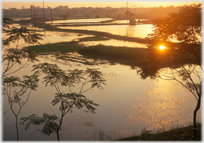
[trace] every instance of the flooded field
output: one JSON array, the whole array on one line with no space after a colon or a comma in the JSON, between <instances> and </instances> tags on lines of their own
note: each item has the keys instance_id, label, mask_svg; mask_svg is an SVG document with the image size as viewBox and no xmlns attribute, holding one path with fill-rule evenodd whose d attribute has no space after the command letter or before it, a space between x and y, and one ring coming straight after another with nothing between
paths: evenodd
<instances>
[{"instance_id":1,"label":"flooded field","mask_svg":"<svg viewBox=\"0 0 204 143\"><path fill-rule=\"evenodd\" d=\"M147 24L143 25L138 25L134 26L124 25L112 26L114 25L104 26L86 26L80 27L82 26L74 27L60 27L58 28L67 29L65 28L72 29L78 29L85 30L98 31L110 33L116 35L132 37L136 37L143 38L147 37L147 34L150 34L152 31L152 25L150 24ZM29 25L24 25L26 26L30 29L34 30L38 30L42 31L37 33L44 35L43 36L43 40L40 40L41 45L42 44L46 44L62 42L68 42L79 39L85 37L90 37L93 35L88 35L76 33L63 32L53 31L47 31L42 29L44 28L37 28L32 26L32 24L27 24ZM100 45L98 44L109 46L121 46L134 48L139 47L146 48L146 44L139 43L135 42L129 42L127 41L110 39L105 42L103 41L96 41L86 42L80 43L86 46L87 46ZM20 38L19 45L23 44L25 46L29 46L29 44L25 44L23 40L21 39ZM19 28L21 26L18 24L14 24L12 25ZM10 47L15 46L15 43L11 43ZM3 36L7 36L4 34L3 32Z\"/></svg>"},{"instance_id":2,"label":"flooded field","mask_svg":"<svg viewBox=\"0 0 204 143\"><path fill-rule=\"evenodd\" d=\"M97 26L78 26L74 27L74 26L59 27L57 28L66 29L71 29L88 30L92 31L105 32L110 33L116 35L131 37L136 37L143 38L147 37L147 35L151 33L153 29L152 24L143 24L141 25L113 25Z\"/></svg>"},{"instance_id":3,"label":"flooded field","mask_svg":"<svg viewBox=\"0 0 204 143\"><path fill-rule=\"evenodd\" d=\"M146 45L144 44L133 42L123 41L119 40L115 40L111 39L112 40L106 40L105 42L103 41L96 41L80 42L79 44L87 46L85 47L90 46L101 45L110 46L124 47L137 48L135 47L140 48L146 48Z\"/></svg>"},{"instance_id":4,"label":"flooded field","mask_svg":"<svg viewBox=\"0 0 204 143\"><path fill-rule=\"evenodd\" d=\"M27 67L11 75L21 77L24 75L32 75L32 71L33 65L46 62L51 64L55 64L65 71L77 69L82 70L89 68L95 68L102 72L103 76L106 81L106 85L102 85L104 89L100 90L95 88L83 94L89 99L100 105L96 109L95 114L90 113L86 113L83 109L79 110L76 108L65 116L60 133L61 140L68 141L110 140L112 140L133 135L139 135L142 129L151 130L155 132L159 131L168 130L177 127L186 126L193 123L193 113L196 103L196 99L188 91L175 81L159 79L152 79L148 78L144 80L137 74L137 71L129 66L117 64L111 65L108 61L100 62L104 64L91 65L83 64L80 62L68 60L56 59L55 55L38 55L39 62L30 63ZM34 91L31 94L25 106L19 115L18 119L34 114L41 116L45 113L60 115L58 106L52 106L51 102L54 98L56 92L54 88L50 86L46 86L43 82L43 75L40 75L39 87ZM153 28L152 24L142 24L133 26L127 25L86 26L74 26L58 27L62 29L77 29L104 32L122 36L144 38L152 32ZM41 44L48 44L73 41L86 37L90 37L90 35L75 33L48 31L36 28L36 30L42 30L38 33L43 34ZM7 141L10 140L16 140L15 119L13 114L9 109L8 98L4 95L2 99L3 103L3 139ZM37 126L32 126L32 124L28 130L25 130L25 126L19 124L19 139L25 141L45 141L56 140L56 134L52 134L49 136L43 135L40 131L43 125ZM146 48L145 44L110 39L105 41L92 41L80 42L81 45L90 46L97 45L116 46L136 48ZM69 20L53 21L54 24L61 23L84 22L99 22L110 19L97 18L99 19L81 19ZM14 47L18 44L20 49L21 48L29 46L29 44L24 44L24 40L20 40L18 43L14 43L8 46L9 48ZM74 87L72 90L76 92L80 90L81 86L80 84ZM201 123L201 114L199 109L197 121ZM65 92L69 92L67 88L59 86ZM35 29L31 24L28 29ZM18 65L15 65L14 69L18 69ZM3 65L3 69L5 69L6 65ZM125 22L123 21L118 21L118 23Z\"/></svg>"},{"instance_id":5,"label":"flooded field","mask_svg":"<svg viewBox=\"0 0 204 143\"><path fill-rule=\"evenodd\" d=\"M56 20L52 21L52 24L55 24L53 25L61 23L67 24L72 23L78 24L81 23L91 24L89 23L96 23L109 20L113 19L111 18L94 18L90 19L86 18L88 19L77 19L63 20ZM47 23L51 23L51 21L47 21L49 22L45 22Z\"/></svg>"}]
</instances>

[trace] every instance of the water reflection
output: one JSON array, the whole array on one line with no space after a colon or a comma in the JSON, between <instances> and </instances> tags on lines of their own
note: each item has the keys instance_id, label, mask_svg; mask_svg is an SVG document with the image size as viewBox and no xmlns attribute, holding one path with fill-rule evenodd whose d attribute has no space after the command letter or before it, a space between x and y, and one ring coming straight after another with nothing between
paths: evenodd
<instances>
[{"instance_id":1,"label":"water reflection","mask_svg":"<svg viewBox=\"0 0 204 143\"><path fill-rule=\"evenodd\" d=\"M45 31L41 28L37 28L33 29L33 27L34 26L30 25L26 27L29 28L27 29L37 30L39 34L45 35L43 36L43 40L40 41L41 44L48 44L62 42L68 42L82 38L86 37L90 37L94 35L87 35L75 33L66 32L50 31ZM146 48L146 45L144 44L133 42L131 42L119 40L109 39L111 40L102 41L98 41L82 42L78 43L86 46L93 46L101 44L101 45L110 46L130 47L135 48L135 47L139 47ZM125 26L128 34L127 36L131 37L132 36L136 34L134 32L135 26L131 26L127 25L129 26ZM23 47L30 46L29 44L25 44L25 43L21 38L19 41L19 45L20 45ZM120 29L120 27L118 27L114 30L118 31L119 36L120 35L123 33L123 29ZM107 28L106 30L111 32L112 31L111 27L107 26L106 28ZM12 25L19 28L22 27L18 24L14 24ZM10 47L14 47L15 45L16 44L12 43L8 46ZM3 33L3 37L6 37L6 35L7 34ZM85 27L88 29L89 27L90 26ZM96 28L95 30L97 31L97 27L94 28ZM138 30L137 32L139 32Z\"/></svg>"},{"instance_id":2,"label":"water reflection","mask_svg":"<svg viewBox=\"0 0 204 143\"><path fill-rule=\"evenodd\" d=\"M146 48L146 45L144 44L133 42L123 41L119 40L115 40L111 39L112 40L101 41L97 41L83 42L79 42L79 44L87 47L90 46L102 45L107 46L112 46L123 47L138 48L138 47L141 48Z\"/></svg>"},{"instance_id":3,"label":"water reflection","mask_svg":"<svg viewBox=\"0 0 204 143\"><path fill-rule=\"evenodd\" d=\"M28 20L31 18L14 18L16 17L12 18L14 22L15 21L26 20Z\"/></svg>"},{"instance_id":4,"label":"water reflection","mask_svg":"<svg viewBox=\"0 0 204 143\"><path fill-rule=\"evenodd\" d=\"M129 24L129 20L117 20L112 22L110 23L124 23ZM147 21L147 19L136 19L135 18L136 22L140 21ZM136 23L136 24L137 24L138 23Z\"/></svg>"},{"instance_id":5,"label":"water reflection","mask_svg":"<svg viewBox=\"0 0 204 143\"><path fill-rule=\"evenodd\" d=\"M179 85L175 85L175 81L169 82L170 81L160 80L155 80L153 85L150 86L148 91L143 94L143 96L135 96L130 104L132 104L131 109L132 112L129 114L125 113L125 110L128 110L128 108L118 111L118 113L123 113L120 115L127 119L127 124L130 125L135 124L136 127L142 127L155 132L159 131L163 131L182 126L186 126L190 124L192 124L193 118L192 114L194 109L195 104L196 106L196 101L193 96L188 93L188 92L184 90L180 90L183 88ZM200 122L201 120L200 112L197 121Z\"/></svg>"},{"instance_id":6,"label":"water reflection","mask_svg":"<svg viewBox=\"0 0 204 143\"><path fill-rule=\"evenodd\" d=\"M135 26L137 25L130 25L132 26L128 26L127 31L125 36L130 37L134 37L135 33Z\"/></svg>"},{"instance_id":7,"label":"water reflection","mask_svg":"<svg viewBox=\"0 0 204 143\"><path fill-rule=\"evenodd\" d=\"M96 23L109 21L110 23L114 23L121 24L121 23L125 24L129 24L129 20L118 20L110 18L89 18L85 19L76 19L60 20L56 20L52 21L52 22L54 25L63 24L91 24ZM146 21L149 19L135 19L137 22L142 21ZM51 21L47 21L46 23L48 24L51 23Z\"/></svg>"},{"instance_id":8,"label":"water reflection","mask_svg":"<svg viewBox=\"0 0 204 143\"><path fill-rule=\"evenodd\" d=\"M160 130L173 128L175 126L185 126L192 122L192 114L196 100L187 92L182 88L173 82L165 80L151 80L149 79L143 80L137 75L135 70L130 70L130 67L118 64L111 65L107 60L98 60L87 58L76 53L71 54L69 53L65 55L52 56L48 55L44 56L39 56L40 62L30 63L30 65L21 72L18 72L12 75L22 76L26 73L28 74L32 73L32 65L44 62L57 64L61 68L65 70L71 70L77 68L83 69L90 68L99 68L104 75L108 85L102 91L94 90L85 94L91 99L100 105L95 114L87 114L80 110L75 110L64 119L64 123L60 134L63 140L89 140L112 139L116 139L119 137L123 137L137 133L138 135L142 129L147 128L147 129ZM50 103L54 97L55 92L53 88L44 86L42 83L33 94L32 94L26 107L19 116L19 118L27 116L34 113L40 116L43 112L52 113L50 109ZM24 126L19 126L20 136L21 140L56 140L55 134L48 137L43 135L39 131L40 127L33 127L27 131L24 130ZM15 129L13 115L9 111L3 118L3 130L4 134L3 135L5 140L15 140ZM62 39L63 36L68 41L79 36L75 35L69 39L70 34L57 32L47 32L43 42L55 42ZM3 113L9 109L5 96L3 99ZM53 111L57 111L59 107L53 107ZM79 90L81 86L76 86L75 89ZM198 121L200 121L200 112L199 114ZM40 79L42 82L43 78L41 75Z\"/></svg>"},{"instance_id":9,"label":"water reflection","mask_svg":"<svg viewBox=\"0 0 204 143\"><path fill-rule=\"evenodd\" d=\"M103 32L107 32L111 34L123 36L126 36L128 32L129 33L131 34L128 34L130 38L131 37L135 37L144 38L148 36L146 35L151 33L153 29L152 24L143 24L141 25L132 26L126 25L110 25L106 26L108 25L100 26L73 26L59 27L57 28L66 29L75 29L82 30L86 29L87 30Z\"/></svg>"},{"instance_id":10,"label":"water reflection","mask_svg":"<svg viewBox=\"0 0 204 143\"><path fill-rule=\"evenodd\" d=\"M53 31L44 31L41 30L36 33L38 33L44 35L42 36L43 40L38 41L42 44L48 44L62 42L69 42L77 39L86 37L90 37L92 35L86 35L75 33L61 32L55 31L57 32ZM19 39L18 44L20 49L21 48L31 46L31 44L29 44L25 43L23 39ZM14 43L12 43L6 47L16 47L16 42ZM6 38L8 38L8 36L6 36L6 33L3 33L3 37ZM13 26L16 26L18 28L22 27L21 26L17 24ZM28 28L28 29L32 29L32 26L31 26L29 27Z\"/></svg>"},{"instance_id":11,"label":"water reflection","mask_svg":"<svg viewBox=\"0 0 204 143\"><path fill-rule=\"evenodd\" d=\"M84 69L88 67L93 68L100 68L100 70L104 75L104 77L107 81L107 86L102 91L94 90L86 94L89 98L101 105L97 109L96 114L86 114L79 110L75 110L65 118L61 133L62 140L92 140L100 138L107 139L115 139L119 137L123 137L137 133L140 134L141 129L147 128L148 129L155 129L155 130L163 128L168 129L174 126L180 125L182 126L192 122L192 111L195 99L187 92L173 82L161 80L151 80L149 79L143 80L137 75L135 70L130 70L130 67L117 64L115 65L104 64L92 65L86 65L79 63L69 61L62 63L63 59L58 60L50 56L41 56L39 58L41 62L55 63L64 70L69 70L77 68ZM40 85L37 90L30 97L29 101L19 118L30 115L32 112L40 116L43 112L51 113L53 112L49 109L51 100L54 98L54 89ZM23 140L56 140L55 134L48 137L41 134L38 127L34 127L26 131L24 130L24 126L20 126L20 138ZM8 112L4 117L4 139L12 139L14 132L13 116ZM30 74L32 67L32 63L23 72L19 72L14 75L20 76L24 73ZM7 101L3 97L4 110L8 109ZM59 108L52 107L55 112ZM77 89L81 87L74 87Z\"/></svg>"},{"instance_id":12,"label":"water reflection","mask_svg":"<svg viewBox=\"0 0 204 143\"><path fill-rule=\"evenodd\" d=\"M81 23L95 23L105 21L113 19L111 18L95 18L91 19L76 19L62 20L56 20L52 21L53 24L64 23L76 23L74 24ZM45 23L52 23L49 21L47 22Z\"/></svg>"},{"instance_id":13,"label":"water reflection","mask_svg":"<svg viewBox=\"0 0 204 143\"><path fill-rule=\"evenodd\" d=\"M95 65L106 64L110 64L110 62L106 60L98 59L94 59L88 58L85 56L81 55L76 52L72 53L61 54L49 55L43 55L39 56L39 57L55 62L65 65L67 65L71 66L70 63L70 61L76 63L77 63L77 65L81 64L90 65Z\"/></svg>"},{"instance_id":14,"label":"water reflection","mask_svg":"<svg viewBox=\"0 0 204 143\"><path fill-rule=\"evenodd\" d=\"M142 114L149 120L146 120L144 125L150 127L148 128L152 130L161 129L165 128L165 130L171 129L171 128L179 126L186 126L192 123L193 119L192 112L193 114L194 105L196 105L196 100L192 98L194 97L190 95L189 95L187 90L185 90L181 91L182 86L178 84L174 81L170 82L165 80L160 79L155 81L156 82L156 86L146 93L149 97L149 99L146 105L144 110L142 110ZM198 121L200 122L200 117L198 117ZM176 85L177 87L174 86Z\"/></svg>"}]
</instances>

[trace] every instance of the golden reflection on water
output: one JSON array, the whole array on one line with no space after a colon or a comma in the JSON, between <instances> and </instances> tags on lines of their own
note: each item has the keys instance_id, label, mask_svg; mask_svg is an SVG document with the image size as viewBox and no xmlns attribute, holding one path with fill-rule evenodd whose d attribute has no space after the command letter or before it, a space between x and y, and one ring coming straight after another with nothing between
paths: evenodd
<instances>
[{"instance_id":1,"label":"golden reflection on water","mask_svg":"<svg viewBox=\"0 0 204 143\"><path fill-rule=\"evenodd\" d=\"M68 140L73 140L86 139L90 140L94 139L98 139L99 132L106 139L115 139L122 137L138 134L140 134L142 129L146 128L154 131L176 127L178 125L187 125L192 122L192 109L194 109L195 103L195 99L179 85L176 85L176 82L167 80L149 80L151 79L141 80L134 70L130 70L131 67L119 65L95 65L94 68L99 68L107 81L107 85L104 86L104 90L93 90L86 94L87 97L100 105L97 109L96 114L87 114L80 110L76 110L67 116L66 117L63 123L63 127L61 133L62 138ZM53 107L49 105L54 97L55 90L50 87L45 87L41 75L40 80L40 85L37 90L33 92L29 99L29 102L19 116L19 118L27 116L31 113L35 113L41 116L44 112L52 114L51 110L47 107L51 107L58 114L58 107ZM55 58L50 55L40 56L39 58L41 62L55 63L64 70L69 70L77 68L84 69L87 67L93 68L93 66L87 66L79 63L60 60L55 61ZM52 138L56 139L55 135L48 137L34 132L36 128L26 131L25 131L23 126L20 127L21 138L35 139L36 138L49 140ZM10 112L4 116L4 130L8 137L15 132L14 128L13 116ZM32 69L32 65L30 65L21 72L14 74L17 76L22 76L22 74L26 74L31 75L30 70ZM4 110L8 110L7 100L8 99L4 98ZM73 91L77 91L80 86L73 89ZM66 87L63 91L67 91ZM75 53L73 56L77 56ZM36 102L38 105L36 108ZM199 114L198 118L200 118Z\"/></svg>"},{"instance_id":2,"label":"golden reflection on water","mask_svg":"<svg viewBox=\"0 0 204 143\"><path fill-rule=\"evenodd\" d=\"M113 19L111 18L94 18L92 19L75 19L61 20L56 20L52 21L53 24L70 23L74 24L87 23L95 23L105 21ZM47 21L49 22L45 22L49 24L50 23L52 22L51 21Z\"/></svg>"},{"instance_id":3,"label":"golden reflection on water","mask_svg":"<svg viewBox=\"0 0 204 143\"><path fill-rule=\"evenodd\" d=\"M136 37L143 38L147 37L147 35L151 33L153 29L153 28L152 24L142 24L140 25L131 26L129 25L111 25L105 26L107 25L101 26L73 26L59 27L57 28L66 29L70 29L87 30L102 32L105 32L110 33L116 35L132 37Z\"/></svg>"},{"instance_id":4,"label":"golden reflection on water","mask_svg":"<svg viewBox=\"0 0 204 143\"><path fill-rule=\"evenodd\" d=\"M119 40L115 40L111 39L112 40L100 41L94 41L82 42L78 43L81 45L88 46L86 47L91 46L101 45L110 46L124 47L137 48L146 48L146 45L144 44L142 44L134 42L123 41Z\"/></svg>"},{"instance_id":5,"label":"golden reflection on water","mask_svg":"<svg viewBox=\"0 0 204 143\"><path fill-rule=\"evenodd\" d=\"M179 85L175 81L163 80L162 79L150 81L146 80L144 81L140 80L138 76L136 76L136 72L129 70L131 68L119 65L116 65L106 68L107 65L97 67L106 75L107 85L104 90L94 93L90 92L89 97L101 105L97 109L97 114L89 115L90 118L78 111L73 113L71 117L74 123L76 115L79 119L78 114L88 120L84 123L85 119L81 120L81 124L76 123L74 127L70 120L66 119L63 128L71 129L70 140L71 136L75 139L79 139L78 135L82 122L85 127L86 126L93 128L95 123L98 128L102 130L109 130L117 136L121 136L121 134L130 135L132 130L132 132L138 131L138 135L141 129L159 130L172 128L178 125L187 125L192 122L193 108L194 110L196 101L192 95L187 92ZM39 86L38 91L31 93L34 94L30 97L29 102L24 109L19 117L22 117L31 113L36 113L40 115L44 112L50 113L48 106L53 98L55 91L51 88L46 88L43 86ZM57 61L57 63L62 69L83 68L87 66L76 63L65 62L62 64L63 61ZM4 125L6 129L5 130L10 133L11 126L14 127L12 122L13 116L12 114L7 114L5 120ZM30 74L31 65L22 72L15 74L18 76L22 76L22 74ZM48 58L44 59L41 59L41 62L48 62L53 63L54 59ZM52 32L46 36L52 38ZM4 109L8 109L7 104L4 104ZM7 99L4 97L4 103L7 103ZM93 123L89 122L89 119L95 121ZM198 113L198 120L200 120L200 116ZM25 132L23 126L21 131ZM36 107L36 103L41 106ZM68 137L67 136L66 131L64 137ZM88 127L84 132L87 130L91 130ZM68 35L64 35L65 39ZM60 37L61 35L56 36Z\"/></svg>"},{"instance_id":6,"label":"golden reflection on water","mask_svg":"<svg viewBox=\"0 0 204 143\"><path fill-rule=\"evenodd\" d=\"M182 99L175 95L178 89L174 89L176 88L171 85L174 83L163 80L159 80L153 90L151 90L146 93L149 97L150 102L149 100L147 107L144 111L144 113L145 117L149 120L146 120L145 124L150 124L153 122L154 124L150 127L151 129L156 128L163 128L163 126L165 127L172 126L172 121L177 122L175 119L180 115L177 112L178 108L180 108L182 103Z\"/></svg>"},{"instance_id":7,"label":"golden reflection on water","mask_svg":"<svg viewBox=\"0 0 204 143\"><path fill-rule=\"evenodd\" d=\"M123 114L123 117L125 117L129 119L129 123L126 124L135 124L135 126L142 126L143 130L145 128L149 130L156 131L168 130L175 127L180 126L185 126L191 124L193 120L193 111L195 107L196 103L196 101L194 97L186 91L179 84L175 86L176 82L175 81L171 81L159 79L154 81L155 84L153 84L149 91L147 91L143 97L137 97L134 99L136 104L132 107L132 113L128 115L129 114ZM200 116L198 113L198 121L200 121Z\"/></svg>"}]
</instances>

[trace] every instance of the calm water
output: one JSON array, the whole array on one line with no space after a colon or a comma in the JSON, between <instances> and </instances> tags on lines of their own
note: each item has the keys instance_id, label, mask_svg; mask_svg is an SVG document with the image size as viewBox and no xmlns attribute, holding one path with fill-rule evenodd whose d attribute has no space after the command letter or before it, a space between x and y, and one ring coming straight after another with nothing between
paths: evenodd
<instances>
[{"instance_id":1,"label":"calm water","mask_svg":"<svg viewBox=\"0 0 204 143\"><path fill-rule=\"evenodd\" d=\"M129 20L118 20L111 22L112 23L124 23L129 24ZM148 19L136 19L135 18L136 22L142 21L146 21Z\"/></svg>"},{"instance_id":2,"label":"calm water","mask_svg":"<svg viewBox=\"0 0 204 143\"><path fill-rule=\"evenodd\" d=\"M131 42L118 40L110 39L112 40L100 41L93 41L79 42L79 44L86 46L94 46L98 45L113 46L122 47L137 48L135 47L140 48L146 48L146 46L147 45L138 43L134 42Z\"/></svg>"},{"instance_id":3,"label":"calm water","mask_svg":"<svg viewBox=\"0 0 204 143\"><path fill-rule=\"evenodd\" d=\"M95 23L104 22L110 20L112 20L112 18L94 18L88 19L89 18L85 19L77 19L61 20L56 20L52 21L52 25L53 24L55 25L59 24L63 24L61 23L65 24L69 24L73 23L71 24L76 23L74 24L81 23L79 24L83 23L86 24ZM128 24L129 22L129 20L115 20L110 23L124 23ZM139 21L145 21L148 19L134 19L138 22ZM45 23L47 23L47 24L51 23L51 21L49 21Z\"/></svg>"},{"instance_id":4,"label":"calm water","mask_svg":"<svg viewBox=\"0 0 204 143\"><path fill-rule=\"evenodd\" d=\"M86 18L88 19L77 19L63 20L56 20L52 21L53 24L66 23L64 24L75 23L95 23L105 21L113 19L111 18L94 18L90 19ZM49 22L45 22L47 23L51 23L51 21L47 21Z\"/></svg>"},{"instance_id":5,"label":"calm water","mask_svg":"<svg viewBox=\"0 0 204 143\"><path fill-rule=\"evenodd\" d=\"M140 134L142 128L150 129L155 131L164 129L167 130L174 127L187 125L192 123L193 110L196 102L195 98L174 81L164 80L153 80L149 79L143 80L138 76L135 70L131 70L129 66L117 65L111 65L107 64L101 65L89 66L78 63L69 62L69 61L56 60L50 56L41 56L40 61L42 62L55 63L63 69L66 70L76 69L97 68L103 73L105 79L107 80L106 85L103 90L94 89L85 93L87 97L100 105L96 110L96 114L86 113L81 110L74 109L73 112L66 115L62 126L62 130L60 130L60 136L62 140L88 140L113 139L128 136L134 134ZM44 113L52 114L51 108L58 116L59 112L58 109L50 104L54 97L55 89L50 87L46 87L42 82L42 78L41 76L40 84L36 91L32 92L28 102L22 110L21 114L19 115L19 119L34 113L40 116ZM31 126L30 130L24 131L25 126L19 125L20 132L19 136L21 140L56 140L56 135L54 134L48 137L41 134L39 130L42 126ZM14 115L9 111L3 118L4 128L3 126L4 138L6 140L15 140L15 130ZM23 70L14 75L21 76L25 74L30 74L32 64L27 68ZM4 112L9 109L6 96L3 97L4 108ZM75 86L74 91L79 91L80 86ZM200 111L198 117L198 121L200 121ZM64 91L68 91L65 88Z\"/></svg>"},{"instance_id":6,"label":"calm water","mask_svg":"<svg viewBox=\"0 0 204 143\"><path fill-rule=\"evenodd\" d=\"M64 29L72 29L89 30L94 31L107 32L116 35L132 37L136 37L143 38L147 37L147 35L151 33L153 29L152 24L144 24L140 25L112 25L96 26L78 26L74 27L74 26L59 27L59 28Z\"/></svg>"},{"instance_id":7,"label":"calm water","mask_svg":"<svg viewBox=\"0 0 204 143\"><path fill-rule=\"evenodd\" d=\"M129 66L104 64L98 65L86 65L76 62L57 60L51 56L39 56L40 62L32 63L26 68L12 75L20 76L20 77L26 74L30 75L31 73L32 65L42 62L54 63L64 70L94 68L98 68L103 74L106 81L106 85L103 90L94 89L85 93L86 97L101 105L96 109L96 114L86 113L81 110L74 109L72 113L67 114L64 119L60 136L61 140L106 140L115 139L132 135L140 134L142 129L149 129L155 131L167 130L179 126L185 126L191 124L193 120L193 110L195 107L196 101L194 97L180 85L173 81L159 79L153 80L150 79L142 80L134 69L133 71ZM44 113L54 114L50 109L51 108L58 116L59 114L58 107L53 106L50 104L54 97L56 92L54 88L45 85L42 81L43 76L40 76L40 84L36 91L33 91L28 101L20 113L19 118L28 116L34 113L40 116ZM98 27L77 27L80 28L85 28L95 30L107 31L113 34L127 35L145 38L152 30L152 25L146 24L147 25L125 26L101 26L96 29ZM42 126L32 126L25 132L25 126L19 124L19 136L20 140L55 140L57 139L55 134L50 135L49 137L41 134L40 130ZM44 34L44 40L40 42L43 44L67 41L76 40L87 35L78 36L78 34L61 32L50 32L46 31L40 33ZM16 140L16 134L15 127L14 116L9 110L3 117L3 138L6 140ZM112 43L113 46L123 44L130 47L139 46L144 46L142 45L138 45L132 42L127 42L115 40L110 40L102 43L96 42L80 43L86 45L86 46L106 43L108 45ZM9 109L7 97L3 96L3 113ZM76 92L80 90L80 86L76 86L73 90ZM198 118L198 122L202 121L199 110ZM21 40L19 44L24 44ZM67 89L63 88L63 89L66 93ZM20 47L27 46L28 45L23 45Z\"/></svg>"},{"instance_id":8,"label":"calm water","mask_svg":"<svg viewBox=\"0 0 204 143\"><path fill-rule=\"evenodd\" d=\"M75 27L68 27L67 28L74 29L81 29L85 28L87 30L100 31L123 36L136 37L144 38L147 37L147 34L151 33L153 28L151 24L148 24L144 25L139 25L133 26L125 25L111 26L113 25L105 26L95 26ZM40 41L41 44L48 44L60 42L69 42L73 40L76 40L80 38L92 36L90 35L86 35L74 33L63 32L43 31L42 27L41 29L40 29L32 27L32 25L26 25L29 29L40 30L43 32L38 32L43 35L43 40ZM83 42L79 43L87 46L92 46L102 44L102 45L111 46L119 46L135 48L135 47L146 48L146 44L143 44L135 42L131 42L111 39L104 42L105 41L99 41ZM23 40L21 40L20 39L19 44L22 48L23 45L24 47L29 46L29 44L25 44ZM11 43L10 47L15 47L16 45L16 43ZM16 24L12 25L20 28L20 25ZM5 37L5 34L3 34L3 37ZM61 27L61 28L65 28L67 27Z\"/></svg>"},{"instance_id":9,"label":"calm water","mask_svg":"<svg viewBox=\"0 0 204 143\"><path fill-rule=\"evenodd\" d=\"M31 18L10 18L14 20L12 21L16 21L25 20L29 20Z\"/></svg>"},{"instance_id":10,"label":"calm water","mask_svg":"<svg viewBox=\"0 0 204 143\"><path fill-rule=\"evenodd\" d=\"M57 28L66 29L77 29L84 30L97 31L110 33L116 35L132 37L146 38L148 34L152 33L153 28L152 24L145 24L141 25L133 25L135 26L129 25L119 25L93 26L78 26L74 27L74 26L69 27L69 26L63 27L59 27ZM135 48L136 47L142 48L146 48L146 44L143 44L135 42L130 42L118 40L109 40L107 41L99 41L83 42L82 44L86 45L87 46L91 46L100 44L108 46L122 46Z\"/></svg>"}]
</instances>

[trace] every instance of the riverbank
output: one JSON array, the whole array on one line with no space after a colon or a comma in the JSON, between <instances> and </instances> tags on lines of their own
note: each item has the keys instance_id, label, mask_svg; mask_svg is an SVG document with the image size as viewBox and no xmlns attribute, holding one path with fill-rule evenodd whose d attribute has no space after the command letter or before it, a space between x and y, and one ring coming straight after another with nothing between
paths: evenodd
<instances>
[{"instance_id":1,"label":"riverbank","mask_svg":"<svg viewBox=\"0 0 204 143\"><path fill-rule=\"evenodd\" d=\"M145 48L134 47L134 48L125 47L111 46L99 45L93 46L89 46L87 47L82 44L79 44L79 42L87 41L91 42L92 41L101 41L105 40L114 39L123 41L136 42L135 46L138 43L142 44L146 44L150 41L146 38L130 37L111 34L107 32L93 31L87 30L69 29L65 29L59 28L55 26L46 25L46 27L41 27L48 31L55 31L69 33L76 33L88 35L93 35L95 36L87 39L82 38L78 41L64 42L34 46L28 48L35 51L39 54L56 54L58 58L63 59L67 59L63 54L70 52L76 52L85 57L85 58L94 59L99 60L97 59L107 60L112 64L118 63L121 64L128 65L132 67L142 67L146 58L148 54L148 50ZM170 67L175 64L175 60L178 66L179 66L186 63L197 64L197 62L193 60L189 61L190 60L186 61L185 59L179 60L179 64L176 59L170 59L172 60L167 63L169 64L161 65L160 69L161 68ZM168 43L169 46L179 46L178 43Z\"/></svg>"},{"instance_id":2,"label":"riverbank","mask_svg":"<svg viewBox=\"0 0 204 143\"><path fill-rule=\"evenodd\" d=\"M148 130L142 130L141 135L128 137L126 138L122 138L117 141L201 141L201 124L197 124L197 134L198 132L196 139L193 135L193 127L192 125L185 127L183 127L172 129L171 130L162 132L156 133L155 134Z\"/></svg>"},{"instance_id":3,"label":"riverbank","mask_svg":"<svg viewBox=\"0 0 204 143\"><path fill-rule=\"evenodd\" d=\"M38 54L41 55L49 54L53 54L56 58L66 60L70 60L70 54L67 55L67 53L72 53L76 52L82 56L83 56L83 59L105 60L112 64L118 64L127 65L133 67L142 67L145 61L146 61L146 57L148 54L148 49L146 48L141 48L137 47L133 48L126 47L112 46L98 45L92 46L88 46L88 47L83 44L80 44L80 42L90 41L104 41L109 40L109 38L99 35L97 36L87 37L78 39L78 41L62 42L50 44L31 46L27 47L28 49L33 50ZM168 67L174 65L176 60L177 65L178 64L186 64L188 63L197 64L196 61L192 60L187 60L183 59L178 62L177 59L173 59L169 60L168 64L166 63L159 68L163 68Z\"/></svg>"},{"instance_id":4,"label":"riverbank","mask_svg":"<svg viewBox=\"0 0 204 143\"><path fill-rule=\"evenodd\" d=\"M117 64L117 63L126 65L135 66L140 66L145 59L144 59L147 54L147 49L143 48L136 47L134 48L125 47L109 46L99 45L86 47L85 45L81 44L80 43L80 42L91 41L104 41L109 40L109 38L101 36L91 36L93 37L88 37L79 39L78 41L62 42L50 44L31 46L27 47L28 49L33 50L39 54L40 55L51 54L55 54L56 57L60 59L66 60L67 58L67 53L72 53L76 52L84 57L84 58L89 59L99 59L106 60L110 63L113 64Z\"/></svg>"}]
</instances>

